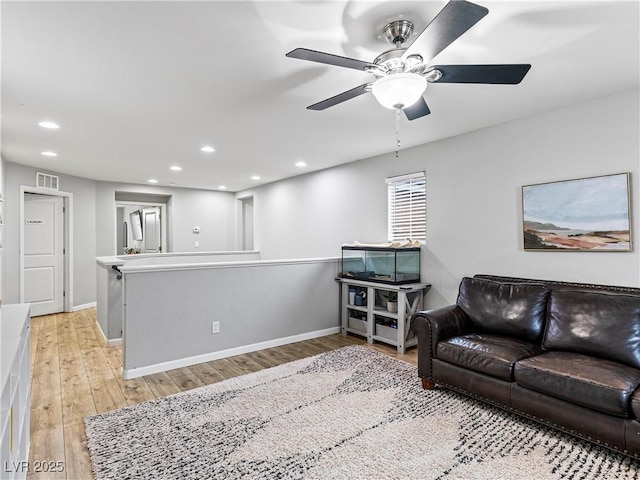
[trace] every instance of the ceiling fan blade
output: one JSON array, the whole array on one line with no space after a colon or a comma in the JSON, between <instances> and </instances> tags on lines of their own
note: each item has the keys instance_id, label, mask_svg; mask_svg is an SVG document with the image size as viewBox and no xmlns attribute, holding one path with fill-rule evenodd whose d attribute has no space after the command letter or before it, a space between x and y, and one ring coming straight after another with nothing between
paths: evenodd
<instances>
[{"instance_id":1,"label":"ceiling fan blade","mask_svg":"<svg viewBox=\"0 0 640 480\"><path fill-rule=\"evenodd\" d=\"M307 109L314 110L323 110L333 106L361 95L367 92L370 85L370 83L367 83L341 93L337 95L312 105L308 106Z\"/></svg>"},{"instance_id":2,"label":"ceiling fan blade","mask_svg":"<svg viewBox=\"0 0 640 480\"><path fill-rule=\"evenodd\" d=\"M498 64L496 65L443 65L433 66L433 68L438 70L442 73L442 77L436 83L465 83L488 84L519 84L532 66L529 64Z\"/></svg>"},{"instance_id":3,"label":"ceiling fan blade","mask_svg":"<svg viewBox=\"0 0 640 480\"><path fill-rule=\"evenodd\" d=\"M404 54L403 58L415 54L420 54L426 63L430 62L433 58L474 25L490 11L486 8L463 0L452 0L447 4L417 37Z\"/></svg>"},{"instance_id":4,"label":"ceiling fan blade","mask_svg":"<svg viewBox=\"0 0 640 480\"><path fill-rule=\"evenodd\" d=\"M359 70L364 70L368 68L376 68L376 65L369 62L359 60L327 53L312 50L304 48L297 48L286 54L287 57L301 59L321 63Z\"/></svg>"},{"instance_id":5,"label":"ceiling fan blade","mask_svg":"<svg viewBox=\"0 0 640 480\"><path fill-rule=\"evenodd\" d=\"M418 101L409 107L404 108L403 110L408 120L413 120L430 114L430 111L423 96Z\"/></svg>"}]
</instances>

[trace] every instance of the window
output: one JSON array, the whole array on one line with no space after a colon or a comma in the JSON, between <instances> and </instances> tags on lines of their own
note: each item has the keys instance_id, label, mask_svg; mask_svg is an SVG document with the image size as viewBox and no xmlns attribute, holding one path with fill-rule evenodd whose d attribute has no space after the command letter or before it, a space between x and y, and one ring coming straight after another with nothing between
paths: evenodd
<instances>
[{"instance_id":1,"label":"window","mask_svg":"<svg viewBox=\"0 0 640 480\"><path fill-rule=\"evenodd\" d=\"M388 186L388 231L389 241L401 241L409 238L413 240L426 240L426 179L424 171L411 174L387 178L386 182Z\"/></svg>"}]
</instances>

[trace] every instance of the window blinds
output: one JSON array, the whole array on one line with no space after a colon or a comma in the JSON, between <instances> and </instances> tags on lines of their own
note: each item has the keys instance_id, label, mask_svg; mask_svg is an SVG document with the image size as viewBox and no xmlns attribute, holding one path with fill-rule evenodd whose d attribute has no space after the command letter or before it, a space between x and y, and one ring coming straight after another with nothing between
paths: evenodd
<instances>
[{"instance_id":1,"label":"window blinds","mask_svg":"<svg viewBox=\"0 0 640 480\"><path fill-rule=\"evenodd\" d=\"M388 186L388 231L389 241L396 241L409 239L416 240L426 240L426 179L424 171L412 174L399 176L385 179Z\"/></svg>"}]
</instances>

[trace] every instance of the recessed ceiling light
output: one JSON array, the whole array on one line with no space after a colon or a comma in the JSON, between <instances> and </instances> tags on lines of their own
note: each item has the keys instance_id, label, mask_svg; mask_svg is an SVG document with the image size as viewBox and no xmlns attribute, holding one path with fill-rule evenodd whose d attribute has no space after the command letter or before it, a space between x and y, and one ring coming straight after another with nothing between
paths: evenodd
<instances>
[{"instance_id":1,"label":"recessed ceiling light","mask_svg":"<svg viewBox=\"0 0 640 480\"><path fill-rule=\"evenodd\" d=\"M175 171L181 171L182 169L182 167L178 166L172 166L171 165L170 170Z\"/></svg>"},{"instance_id":2,"label":"recessed ceiling light","mask_svg":"<svg viewBox=\"0 0 640 480\"><path fill-rule=\"evenodd\" d=\"M221 190L226 190L227 188L227 186L223 185L221 185L217 188Z\"/></svg>"},{"instance_id":3,"label":"recessed ceiling light","mask_svg":"<svg viewBox=\"0 0 640 480\"><path fill-rule=\"evenodd\" d=\"M208 153L211 153L215 151L215 149L213 147L209 146L203 146L201 149L201 151Z\"/></svg>"},{"instance_id":4,"label":"recessed ceiling light","mask_svg":"<svg viewBox=\"0 0 640 480\"><path fill-rule=\"evenodd\" d=\"M156 179L150 179L149 178L148 183L154 183L152 184L158 183L158 180Z\"/></svg>"},{"instance_id":5,"label":"recessed ceiling light","mask_svg":"<svg viewBox=\"0 0 640 480\"><path fill-rule=\"evenodd\" d=\"M47 121L41 121L43 122L39 122L38 125L44 128L51 129L58 129L60 128L59 125L53 122Z\"/></svg>"},{"instance_id":6,"label":"recessed ceiling light","mask_svg":"<svg viewBox=\"0 0 640 480\"><path fill-rule=\"evenodd\" d=\"M253 180L260 180L261 177L257 175L255 175L250 178Z\"/></svg>"},{"instance_id":7,"label":"recessed ceiling light","mask_svg":"<svg viewBox=\"0 0 640 480\"><path fill-rule=\"evenodd\" d=\"M54 157L57 157L57 153L50 151L44 151L40 153L44 156Z\"/></svg>"},{"instance_id":8,"label":"recessed ceiling light","mask_svg":"<svg viewBox=\"0 0 640 480\"><path fill-rule=\"evenodd\" d=\"M300 167L304 167L308 165L303 161L299 161L297 162L296 162L295 166Z\"/></svg>"}]
</instances>

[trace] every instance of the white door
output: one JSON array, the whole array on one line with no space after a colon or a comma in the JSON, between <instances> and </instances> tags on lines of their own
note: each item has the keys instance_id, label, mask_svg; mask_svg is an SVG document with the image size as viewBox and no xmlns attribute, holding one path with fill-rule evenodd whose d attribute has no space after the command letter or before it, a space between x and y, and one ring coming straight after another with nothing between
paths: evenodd
<instances>
[{"instance_id":1,"label":"white door","mask_svg":"<svg viewBox=\"0 0 640 480\"><path fill-rule=\"evenodd\" d=\"M23 301L31 304L31 315L35 316L59 312L63 311L63 282L64 278L63 261L63 198L52 196L25 193L24 202L23 274Z\"/></svg>"},{"instance_id":2,"label":"white door","mask_svg":"<svg viewBox=\"0 0 640 480\"><path fill-rule=\"evenodd\" d=\"M162 253L161 240L160 207L149 207L142 209L143 239L143 253Z\"/></svg>"}]
</instances>

